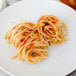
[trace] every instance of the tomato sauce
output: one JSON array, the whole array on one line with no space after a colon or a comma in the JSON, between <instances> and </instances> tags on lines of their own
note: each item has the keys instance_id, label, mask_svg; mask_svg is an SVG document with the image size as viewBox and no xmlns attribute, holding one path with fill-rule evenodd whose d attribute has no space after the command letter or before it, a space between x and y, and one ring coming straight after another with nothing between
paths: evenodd
<instances>
[{"instance_id":1,"label":"tomato sauce","mask_svg":"<svg viewBox=\"0 0 76 76\"><path fill-rule=\"evenodd\" d=\"M75 10L76 10L76 0L59 0L63 3L66 4L71 7Z\"/></svg>"}]
</instances>

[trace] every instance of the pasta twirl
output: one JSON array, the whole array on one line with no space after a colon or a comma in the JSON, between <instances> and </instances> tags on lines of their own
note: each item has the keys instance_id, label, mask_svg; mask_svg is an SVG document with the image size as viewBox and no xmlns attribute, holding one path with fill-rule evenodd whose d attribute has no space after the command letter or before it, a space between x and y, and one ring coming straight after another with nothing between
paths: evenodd
<instances>
[{"instance_id":1,"label":"pasta twirl","mask_svg":"<svg viewBox=\"0 0 76 76\"><path fill-rule=\"evenodd\" d=\"M68 40L64 37L67 35L67 28L65 24L60 20L56 17L52 15L44 15L42 16L41 16L37 22L37 24L36 25L32 23L28 22L24 22L24 21L19 24L18 24L8 31L5 35L5 40L9 43L11 43L16 47L17 53L15 56L11 57L12 59L17 58L20 60L24 61L25 60L28 62L32 63L39 62L44 59L48 57L48 52L47 47L50 45L55 44L53 45L58 45Z\"/></svg>"},{"instance_id":2,"label":"pasta twirl","mask_svg":"<svg viewBox=\"0 0 76 76\"><path fill-rule=\"evenodd\" d=\"M29 22L25 22L20 24L19 24L14 27L6 33L5 38L6 41L10 41L10 43L14 43L13 44L16 48L17 49L17 53L16 56L10 58L12 58L13 59L17 57L18 57L18 59L22 60L26 60L26 61L31 63L40 62L38 61L42 60L48 56L48 51L44 48L46 47L43 43L41 43L37 33L32 31L35 31L33 30L34 26L35 25ZM41 48L41 46L45 47L42 49ZM46 55L45 53L46 51Z\"/></svg>"},{"instance_id":3,"label":"pasta twirl","mask_svg":"<svg viewBox=\"0 0 76 76\"><path fill-rule=\"evenodd\" d=\"M55 44L56 45L61 43L67 40L65 37L65 34L67 34L67 28L65 24L56 17L52 15L43 15L43 17L42 15L38 21L36 27L37 25L37 29L40 35L40 37L43 41L43 42L47 41L48 43L48 44L52 45L50 44Z\"/></svg>"}]
</instances>

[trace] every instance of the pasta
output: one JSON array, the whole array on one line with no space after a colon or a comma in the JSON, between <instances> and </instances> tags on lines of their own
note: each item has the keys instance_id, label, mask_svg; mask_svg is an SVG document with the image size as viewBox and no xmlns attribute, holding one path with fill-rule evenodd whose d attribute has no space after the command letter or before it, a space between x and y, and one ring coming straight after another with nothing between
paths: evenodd
<instances>
[{"instance_id":1,"label":"pasta","mask_svg":"<svg viewBox=\"0 0 76 76\"><path fill-rule=\"evenodd\" d=\"M18 24L8 31L5 35L5 40L9 43L11 43L16 47L17 53L15 56L11 57L11 59L18 58L18 59L23 61L26 60L28 62L32 63L39 62L44 59L48 57L48 52L47 48L48 46L53 44L58 45L68 40L64 37L67 35L67 28L65 24L56 17L52 15L44 15L42 16L41 16L37 22L37 24L36 25L30 22L26 22L24 21L19 24Z\"/></svg>"},{"instance_id":2,"label":"pasta","mask_svg":"<svg viewBox=\"0 0 76 76\"><path fill-rule=\"evenodd\" d=\"M43 41L43 42L47 41L49 45L53 44L57 45L65 41L67 41L67 39L65 39L65 35L67 34L67 28L65 24L56 17L52 15L43 15L43 17L42 15L38 21L36 27L37 25L37 29L39 33L41 38Z\"/></svg>"},{"instance_id":3,"label":"pasta","mask_svg":"<svg viewBox=\"0 0 76 76\"><path fill-rule=\"evenodd\" d=\"M39 39L36 37L38 37L36 33L33 32L33 30L34 24L33 24L29 22L24 22L26 23L22 23L17 25L7 32L5 36L5 40L11 43L13 43L13 44L16 48L17 49L17 53L16 56L10 58L12 58L13 59L17 57L18 57L18 59L22 60L26 60L28 62L33 63L38 62L43 59L47 57L48 56L48 52L45 45L42 44L44 43L41 43ZM42 47L44 48L41 48Z\"/></svg>"}]
</instances>

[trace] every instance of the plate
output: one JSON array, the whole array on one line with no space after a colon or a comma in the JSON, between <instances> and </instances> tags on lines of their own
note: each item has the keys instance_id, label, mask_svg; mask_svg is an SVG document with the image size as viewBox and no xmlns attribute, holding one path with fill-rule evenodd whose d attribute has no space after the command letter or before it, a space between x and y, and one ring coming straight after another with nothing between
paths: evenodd
<instances>
[{"instance_id":1,"label":"plate","mask_svg":"<svg viewBox=\"0 0 76 76\"><path fill-rule=\"evenodd\" d=\"M67 75L67 74L75 69L76 69L76 12L69 7L63 4L56 1L44 0L25 0L20 2L13 4L15 5L10 6L4 10L0 13L0 65L9 72L16 76L63 76ZM35 23L36 23L40 16L45 14L52 14L56 16L60 19L67 25L68 29L68 35L69 41L66 42L58 46L51 46L48 48L49 52L49 57L46 59L38 63L32 64L25 62L27 61L22 62L17 60L18 59L12 60L10 58L10 57L15 55L16 51L15 47L12 45L8 45L10 44L5 43L4 38L4 36L8 28L15 26L10 23L15 22L19 22L21 20L29 21Z\"/></svg>"}]
</instances>

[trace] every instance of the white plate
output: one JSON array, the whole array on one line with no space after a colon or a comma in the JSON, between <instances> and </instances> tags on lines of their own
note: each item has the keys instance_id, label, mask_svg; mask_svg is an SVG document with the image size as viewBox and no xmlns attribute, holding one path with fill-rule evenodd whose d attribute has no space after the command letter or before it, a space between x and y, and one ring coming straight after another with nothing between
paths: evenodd
<instances>
[{"instance_id":1,"label":"white plate","mask_svg":"<svg viewBox=\"0 0 76 76\"><path fill-rule=\"evenodd\" d=\"M76 14L74 10L73 10L69 7L61 3L55 1L45 0L24 0L26 1L22 1L15 4L7 8L2 12L0 14L0 65L4 68L9 72L15 75L16 76L64 76L68 73L74 70L75 68L76 70ZM19 22L18 21L22 19L28 21L32 21L30 22L36 23L38 19L41 15L43 15L44 14L52 14L56 16L62 20L67 25L68 29L68 38L71 39L67 42L61 45L57 46L53 46L49 47L49 57L46 59L38 63L33 64L27 63L25 60L24 62L18 61L15 59L16 60L11 60L10 57L14 55L16 52L16 50L13 45L9 45L6 43L5 43L4 39L4 35L7 30L10 26L11 22L15 21Z\"/></svg>"}]
</instances>

